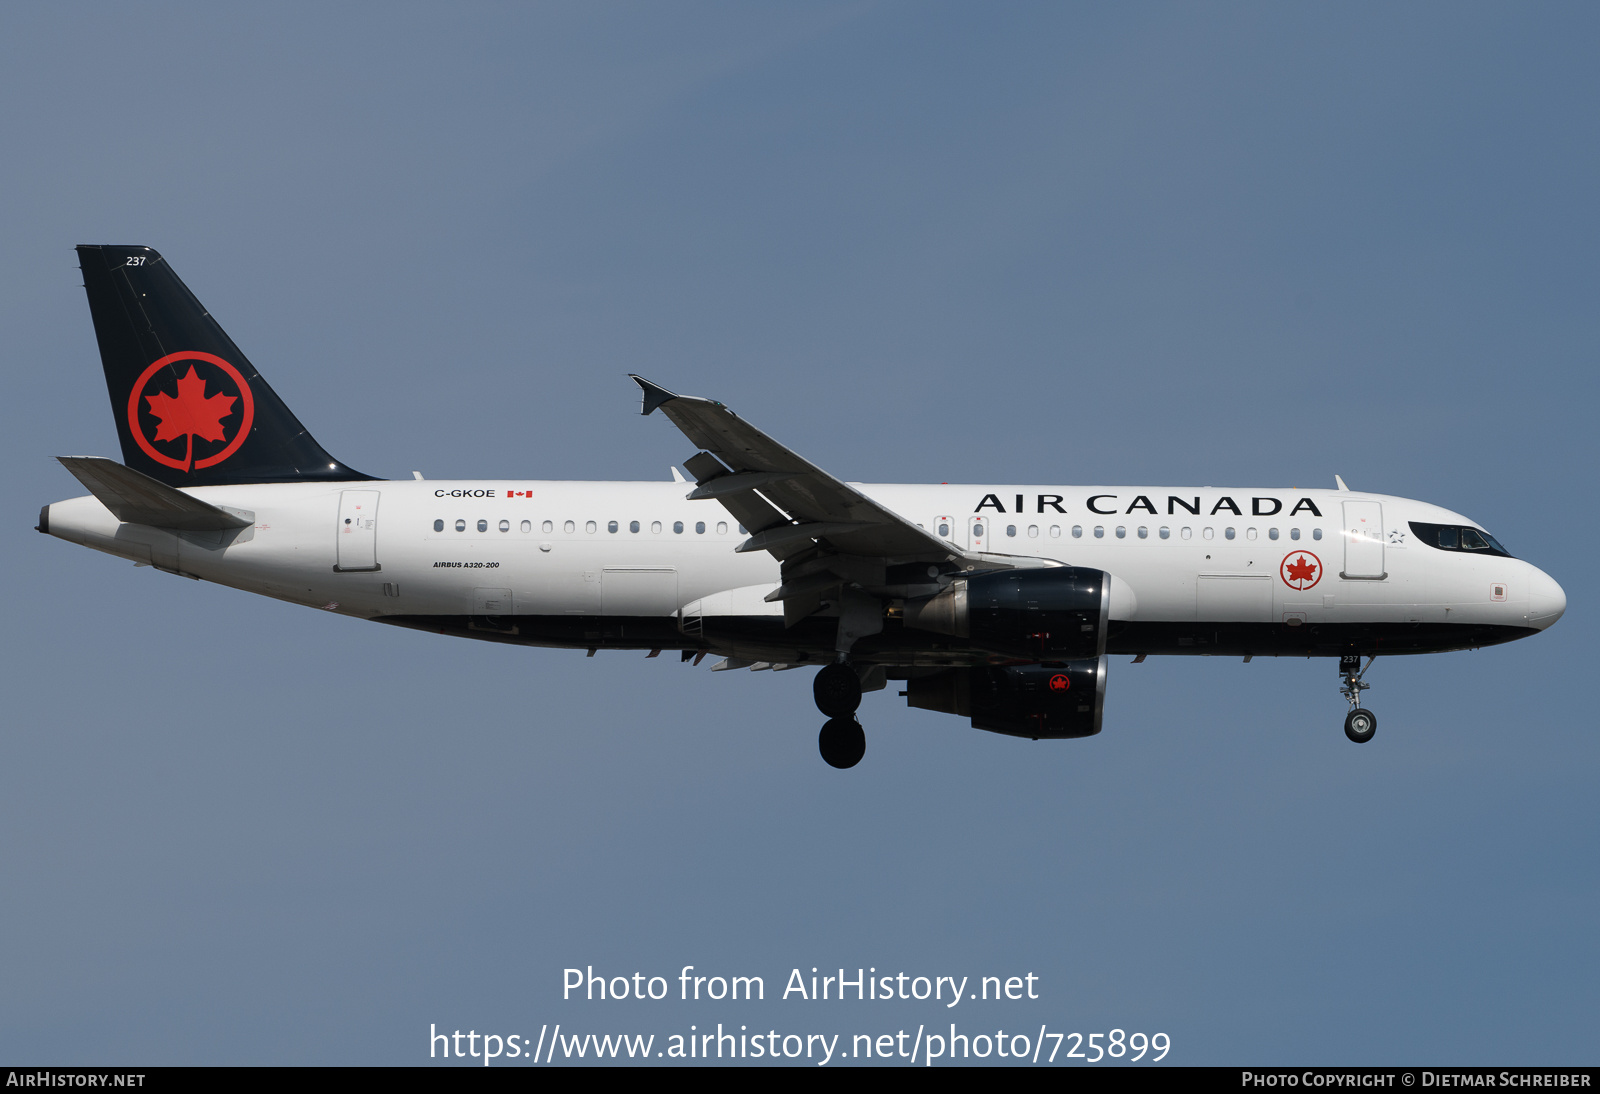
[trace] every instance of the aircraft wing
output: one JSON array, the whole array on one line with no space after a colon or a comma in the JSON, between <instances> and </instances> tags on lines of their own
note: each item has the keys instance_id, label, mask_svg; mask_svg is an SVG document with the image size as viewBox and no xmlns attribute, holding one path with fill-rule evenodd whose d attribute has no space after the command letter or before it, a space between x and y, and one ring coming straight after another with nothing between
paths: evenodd
<instances>
[{"instance_id":1,"label":"aircraft wing","mask_svg":"<svg viewBox=\"0 0 1600 1094\"><path fill-rule=\"evenodd\" d=\"M716 499L751 533L736 551L768 551L782 563L783 585L768 599L783 600L789 624L820 609L838 588L849 583L882 595L905 595L919 585L937 591L933 573L982 565L986 568L1007 565L994 559L970 557L949 541L931 534L809 462L714 400L680 396L633 374L643 393L642 413L647 415L659 408L701 451L683 464L695 476L697 487L687 495L690 500Z\"/></svg>"}]
</instances>

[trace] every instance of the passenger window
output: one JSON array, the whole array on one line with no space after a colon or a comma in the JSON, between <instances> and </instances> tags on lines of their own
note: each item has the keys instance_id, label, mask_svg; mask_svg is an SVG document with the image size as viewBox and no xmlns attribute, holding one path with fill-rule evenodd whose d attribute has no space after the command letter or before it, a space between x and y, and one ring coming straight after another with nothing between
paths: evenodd
<instances>
[{"instance_id":1,"label":"passenger window","mask_svg":"<svg viewBox=\"0 0 1600 1094\"><path fill-rule=\"evenodd\" d=\"M1257 530L1254 528L1249 528L1246 532L1246 540L1253 541L1257 539Z\"/></svg>"},{"instance_id":2,"label":"passenger window","mask_svg":"<svg viewBox=\"0 0 1600 1094\"><path fill-rule=\"evenodd\" d=\"M1300 531L1297 527L1290 529L1290 539L1296 541L1300 540Z\"/></svg>"},{"instance_id":3,"label":"passenger window","mask_svg":"<svg viewBox=\"0 0 1600 1094\"><path fill-rule=\"evenodd\" d=\"M980 538L985 534L983 525L981 523L973 525L973 533L975 537Z\"/></svg>"},{"instance_id":4,"label":"passenger window","mask_svg":"<svg viewBox=\"0 0 1600 1094\"><path fill-rule=\"evenodd\" d=\"M575 533L575 522L568 520L564 522L563 528L565 533L570 534Z\"/></svg>"},{"instance_id":5,"label":"passenger window","mask_svg":"<svg viewBox=\"0 0 1600 1094\"><path fill-rule=\"evenodd\" d=\"M1082 526L1075 526L1072 527L1071 533L1073 538L1081 538L1083 534L1083 530Z\"/></svg>"},{"instance_id":6,"label":"passenger window","mask_svg":"<svg viewBox=\"0 0 1600 1094\"><path fill-rule=\"evenodd\" d=\"M705 534L706 526L704 522L696 522L695 529L696 534Z\"/></svg>"},{"instance_id":7,"label":"passenger window","mask_svg":"<svg viewBox=\"0 0 1600 1094\"><path fill-rule=\"evenodd\" d=\"M1014 525L1008 525L1006 528L1006 534L1008 537L1015 538L1017 534L1017 527Z\"/></svg>"},{"instance_id":8,"label":"passenger window","mask_svg":"<svg viewBox=\"0 0 1600 1094\"><path fill-rule=\"evenodd\" d=\"M1104 526L1094 526L1093 533L1095 538L1104 538Z\"/></svg>"},{"instance_id":9,"label":"passenger window","mask_svg":"<svg viewBox=\"0 0 1600 1094\"><path fill-rule=\"evenodd\" d=\"M1148 528L1145 526L1140 526L1137 531L1138 538L1143 539L1148 539Z\"/></svg>"},{"instance_id":10,"label":"passenger window","mask_svg":"<svg viewBox=\"0 0 1600 1094\"><path fill-rule=\"evenodd\" d=\"M1049 529L1049 536L1052 538L1060 538L1061 534L1061 526L1052 525Z\"/></svg>"},{"instance_id":11,"label":"passenger window","mask_svg":"<svg viewBox=\"0 0 1600 1094\"><path fill-rule=\"evenodd\" d=\"M652 534L659 534L662 530L662 523L658 521L654 521L651 525L651 530Z\"/></svg>"},{"instance_id":12,"label":"passenger window","mask_svg":"<svg viewBox=\"0 0 1600 1094\"><path fill-rule=\"evenodd\" d=\"M675 534L682 534L684 531L684 524L680 520L673 523L673 530Z\"/></svg>"},{"instance_id":13,"label":"passenger window","mask_svg":"<svg viewBox=\"0 0 1600 1094\"><path fill-rule=\"evenodd\" d=\"M1275 541L1279 539L1279 530L1275 527L1273 527L1268 530L1268 536L1269 540Z\"/></svg>"},{"instance_id":14,"label":"passenger window","mask_svg":"<svg viewBox=\"0 0 1600 1094\"><path fill-rule=\"evenodd\" d=\"M510 531L510 523L508 519L503 519L498 522L498 528L500 532L505 533Z\"/></svg>"},{"instance_id":15,"label":"passenger window","mask_svg":"<svg viewBox=\"0 0 1600 1094\"><path fill-rule=\"evenodd\" d=\"M455 523L455 530L458 532L464 532L466 529L466 523L464 519L458 519Z\"/></svg>"},{"instance_id":16,"label":"passenger window","mask_svg":"<svg viewBox=\"0 0 1600 1094\"><path fill-rule=\"evenodd\" d=\"M1115 530L1115 534L1118 539L1126 538L1126 526L1117 526Z\"/></svg>"},{"instance_id":17,"label":"passenger window","mask_svg":"<svg viewBox=\"0 0 1600 1094\"><path fill-rule=\"evenodd\" d=\"M630 521L629 526L630 533L638 533L640 530L640 523L636 520Z\"/></svg>"},{"instance_id":18,"label":"passenger window","mask_svg":"<svg viewBox=\"0 0 1600 1094\"><path fill-rule=\"evenodd\" d=\"M1205 527L1202 532L1202 536L1204 540L1212 540L1214 537L1214 530L1210 527Z\"/></svg>"},{"instance_id":19,"label":"passenger window","mask_svg":"<svg viewBox=\"0 0 1600 1094\"><path fill-rule=\"evenodd\" d=\"M721 535L726 535L727 533L728 527L726 522L718 522L716 529L716 534Z\"/></svg>"},{"instance_id":20,"label":"passenger window","mask_svg":"<svg viewBox=\"0 0 1600 1094\"><path fill-rule=\"evenodd\" d=\"M1232 541L1235 537L1235 529L1231 527L1225 528L1225 539Z\"/></svg>"},{"instance_id":21,"label":"passenger window","mask_svg":"<svg viewBox=\"0 0 1600 1094\"><path fill-rule=\"evenodd\" d=\"M520 526L521 533L529 533L532 529L531 521L527 520L522 520ZM546 522L546 531L549 531L549 522Z\"/></svg>"},{"instance_id":22,"label":"passenger window","mask_svg":"<svg viewBox=\"0 0 1600 1094\"><path fill-rule=\"evenodd\" d=\"M1312 540L1321 540L1323 536L1321 528L1314 528L1312 531Z\"/></svg>"},{"instance_id":23,"label":"passenger window","mask_svg":"<svg viewBox=\"0 0 1600 1094\"><path fill-rule=\"evenodd\" d=\"M545 533L551 533L554 526L552 520L546 520L542 522L542 531ZM523 531L531 531L531 523L527 521L523 521Z\"/></svg>"},{"instance_id":24,"label":"passenger window","mask_svg":"<svg viewBox=\"0 0 1600 1094\"><path fill-rule=\"evenodd\" d=\"M1159 530L1159 539L1166 540L1170 538L1170 528L1167 526L1162 526Z\"/></svg>"},{"instance_id":25,"label":"passenger window","mask_svg":"<svg viewBox=\"0 0 1600 1094\"><path fill-rule=\"evenodd\" d=\"M1192 538L1192 529L1186 526L1181 529L1180 536L1182 540L1188 540Z\"/></svg>"},{"instance_id":26,"label":"passenger window","mask_svg":"<svg viewBox=\"0 0 1600 1094\"><path fill-rule=\"evenodd\" d=\"M481 533L488 531L488 522L484 519L477 520L477 530Z\"/></svg>"},{"instance_id":27,"label":"passenger window","mask_svg":"<svg viewBox=\"0 0 1600 1094\"><path fill-rule=\"evenodd\" d=\"M739 534L744 535L748 535L746 527L740 522L737 527Z\"/></svg>"},{"instance_id":28,"label":"passenger window","mask_svg":"<svg viewBox=\"0 0 1600 1094\"><path fill-rule=\"evenodd\" d=\"M1459 547L1458 529L1454 527L1441 527L1439 531L1439 546L1444 549L1455 549Z\"/></svg>"},{"instance_id":29,"label":"passenger window","mask_svg":"<svg viewBox=\"0 0 1600 1094\"><path fill-rule=\"evenodd\" d=\"M614 534L618 532L619 528L618 522L614 520L608 522L607 527L608 533Z\"/></svg>"},{"instance_id":30,"label":"passenger window","mask_svg":"<svg viewBox=\"0 0 1600 1094\"><path fill-rule=\"evenodd\" d=\"M444 523L442 519L436 519L433 523L433 530L436 532L442 532L444 529Z\"/></svg>"},{"instance_id":31,"label":"passenger window","mask_svg":"<svg viewBox=\"0 0 1600 1094\"><path fill-rule=\"evenodd\" d=\"M948 537L949 533L949 523L941 522L938 526L937 532L940 537Z\"/></svg>"},{"instance_id":32,"label":"passenger window","mask_svg":"<svg viewBox=\"0 0 1600 1094\"><path fill-rule=\"evenodd\" d=\"M1029 526L1027 532L1028 538L1038 538L1039 534L1039 530L1038 526Z\"/></svg>"},{"instance_id":33,"label":"passenger window","mask_svg":"<svg viewBox=\"0 0 1600 1094\"><path fill-rule=\"evenodd\" d=\"M587 521L585 525L585 531L589 534L594 534L597 530L597 525L595 521Z\"/></svg>"}]
</instances>

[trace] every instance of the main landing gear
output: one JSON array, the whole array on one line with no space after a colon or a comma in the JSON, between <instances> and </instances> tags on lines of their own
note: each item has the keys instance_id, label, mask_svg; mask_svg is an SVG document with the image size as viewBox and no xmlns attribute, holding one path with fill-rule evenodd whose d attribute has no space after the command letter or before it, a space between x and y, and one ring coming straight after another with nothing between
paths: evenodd
<instances>
[{"instance_id":1,"label":"main landing gear","mask_svg":"<svg viewBox=\"0 0 1600 1094\"><path fill-rule=\"evenodd\" d=\"M859 722L853 717L832 718L825 723L819 734L819 749L825 762L836 769L847 769L856 765L864 755L866 744L865 734Z\"/></svg>"},{"instance_id":2,"label":"main landing gear","mask_svg":"<svg viewBox=\"0 0 1600 1094\"><path fill-rule=\"evenodd\" d=\"M840 662L827 665L820 669L813 681L814 699L819 710L829 718L819 733L819 749L824 760L832 767L846 769L855 766L864 756L866 741L863 729L855 716L862 699L861 681L855 670L847 664Z\"/></svg>"},{"instance_id":3,"label":"main landing gear","mask_svg":"<svg viewBox=\"0 0 1600 1094\"><path fill-rule=\"evenodd\" d=\"M1361 679L1375 660L1375 656L1369 657L1365 669L1360 667L1360 657L1356 655L1347 655L1340 658L1339 671L1344 682L1340 692L1349 702L1351 709L1344 722L1344 732L1348 739L1356 743L1365 743L1371 740L1376 730L1377 722L1376 715L1360 706L1360 694L1371 686Z\"/></svg>"}]
</instances>

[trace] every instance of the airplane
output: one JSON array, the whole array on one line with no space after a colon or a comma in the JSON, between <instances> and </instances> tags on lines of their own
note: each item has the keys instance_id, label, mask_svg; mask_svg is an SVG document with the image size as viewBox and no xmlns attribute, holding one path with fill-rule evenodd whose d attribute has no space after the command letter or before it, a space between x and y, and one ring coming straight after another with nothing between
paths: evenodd
<instances>
[{"instance_id":1,"label":"airplane","mask_svg":"<svg viewBox=\"0 0 1600 1094\"><path fill-rule=\"evenodd\" d=\"M863 759L862 695L900 681L908 706L966 717L974 728L1031 739L1088 737L1101 732L1110 656L1123 655L1337 657L1349 740L1370 742L1378 720L1361 702L1375 657L1480 648L1540 633L1563 616L1566 594L1549 575L1512 555L1476 521L1426 502L1349 490L1337 475L1334 489L1013 485L869 485L838 480L714 400L678 395L635 374L646 417L659 409L697 450L667 482L383 480L356 471L325 452L157 252L145 246L79 245L77 251L124 459L59 457L90 494L42 507L37 531L163 571L345 615L454 636L539 647L676 652L686 663L717 655L716 670L812 668L822 759L840 769Z\"/></svg>"}]
</instances>

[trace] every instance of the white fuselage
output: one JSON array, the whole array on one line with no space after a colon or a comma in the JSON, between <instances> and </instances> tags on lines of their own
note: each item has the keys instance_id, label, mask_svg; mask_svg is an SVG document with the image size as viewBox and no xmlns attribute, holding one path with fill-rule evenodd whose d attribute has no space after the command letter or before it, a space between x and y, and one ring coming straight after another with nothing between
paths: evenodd
<instances>
[{"instance_id":1,"label":"white fuselage","mask_svg":"<svg viewBox=\"0 0 1600 1094\"><path fill-rule=\"evenodd\" d=\"M778 563L765 552L735 553L747 536L717 502L684 500L691 485L677 482L415 481L238 485L187 490L204 501L254 513L254 524L235 533L185 533L121 523L93 496L49 505L47 531L65 540L203 580L361 618L484 616L677 618L701 614L782 615L782 607L761 600L779 581ZM1442 550L1417 541L1409 522L1474 527L1473 521L1433 505L1382 495L1293 489L859 485L869 497L970 552L1042 558L1113 574L1112 619L1143 623L1466 624L1539 630L1560 618L1566 599L1556 582L1528 562L1486 553Z\"/></svg>"}]
</instances>

